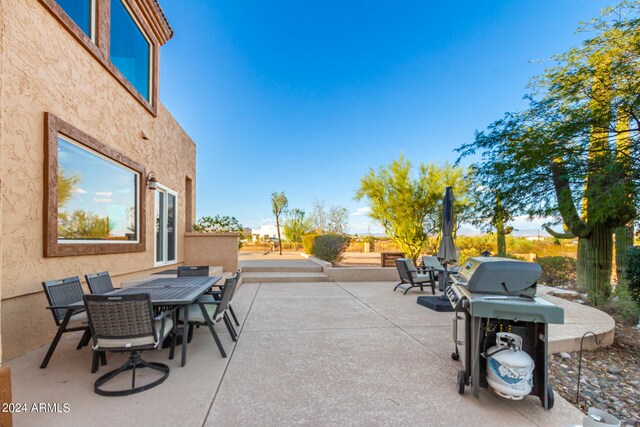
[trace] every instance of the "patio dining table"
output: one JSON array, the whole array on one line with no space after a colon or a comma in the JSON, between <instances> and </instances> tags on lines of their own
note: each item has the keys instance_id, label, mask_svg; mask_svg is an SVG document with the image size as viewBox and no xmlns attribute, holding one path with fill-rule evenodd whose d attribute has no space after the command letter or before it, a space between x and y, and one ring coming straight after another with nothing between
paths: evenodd
<instances>
[{"instance_id":1,"label":"patio dining table","mask_svg":"<svg viewBox=\"0 0 640 427\"><path fill-rule=\"evenodd\" d=\"M187 348L188 312L186 308L214 286L222 278L219 276L205 277L160 278L141 283L131 287L117 289L106 294L111 296L128 295L138 293L149 293L153 306L177 306L182 311L183 323L182 355L181 366L185 366L187 358ZM74 312L84 309L84 301L81 300L67 306L67 312L41 366L45 368L52 355L64 330Z\"/></svg>"}]
</instances>

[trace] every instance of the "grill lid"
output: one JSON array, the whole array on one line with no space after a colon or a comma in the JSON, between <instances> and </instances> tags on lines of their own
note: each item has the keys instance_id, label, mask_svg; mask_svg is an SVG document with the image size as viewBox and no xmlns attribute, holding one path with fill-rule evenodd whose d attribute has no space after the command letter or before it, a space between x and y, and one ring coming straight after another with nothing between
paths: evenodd
<instances>
[{"instance_id":1,"label":"grill lid","mask_svg":"<svg viewBox=\"0 0 640 427\"><path fill-rule=\"evenodd\" d=\"M487 293L491 294L535 296L537 282L542 272L541 266L536 263L497 257L475 257L468 260L461 269L459 273L459 281L467 287L469 291L476 293Z\"/></svg>"}]
</instances>

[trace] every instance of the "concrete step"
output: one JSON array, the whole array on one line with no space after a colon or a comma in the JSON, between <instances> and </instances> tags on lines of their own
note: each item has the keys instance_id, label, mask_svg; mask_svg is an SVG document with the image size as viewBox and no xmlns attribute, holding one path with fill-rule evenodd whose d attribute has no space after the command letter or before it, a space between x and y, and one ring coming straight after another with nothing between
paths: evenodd
<instances>
[{"instance_id":1,"label":"concrete step","mask_svg":"<svg viewBox=\"0 0 640 427\"><path fill-rule=\"evenodd\" d=\"M285 283L308 282L324 282L328 281L328 277L325 274L316 272L243 272L243 283Z\"/></svg>"},{"instance_id":2,"label":"concrete step","mask_svg":"<svg viewBox=\"0 0 640 427\"><path fill-rule=\"evenodd\" d=\"M252 272L277 272L300 273L319 273L323 272L323 268L319 265L311 266L303 265L305 266L254 266L248 265L246 266L242 266L242 271L247 273Z\"/></svg>"}]
</instances>

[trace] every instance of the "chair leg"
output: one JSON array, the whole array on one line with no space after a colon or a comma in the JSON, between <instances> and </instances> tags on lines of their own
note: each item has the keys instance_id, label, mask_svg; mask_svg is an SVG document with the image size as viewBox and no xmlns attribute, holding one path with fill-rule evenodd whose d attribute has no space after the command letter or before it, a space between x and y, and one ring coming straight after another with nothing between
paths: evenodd
<instances>
[{"instance_id":1,"label":"chair leg","mask_svg":"<svg viewBox=\"0 0 640 427\"><path fill-rule=\"evenodd\" d=\"M89 329L85 330L76 348L76 349L80 349L88 344L90 339L91 339L91 334Z\"/></svg>"},{"instance_id":2,"label":"chair leg","mask_svg":"<svg viewBox=\"0 0 640 427\"><path fill-rule=\"evenodd\" d=\"M94 373L98 371L99 352L95 350L93 350L92 360L91 373Z\"/></svg>"},{"instance_id":3,"label":"chair leg","mask_svg":"<svg viewBox=\"0 0 640 427\"><path fill-rule=\"evenodd\" d=\"M231 304L229 304L228 309L229 307L229 312L230 312L236 325L236 326L240 327L240 324L232 308Z\"/></svg>"},{"instance_id":4,"label":"chair leg","mask_svg":"<svg viewBox=\"0 0 640 427\"><path fill-rule=\"evenodd\" d=\"M193 324L190 324L188 330L188 335L187 342L190 344L193 336L194 326ZM183 338L184 340L184 337Z\"/></svg>"},{"instance_id":5,"label":"chair leg","mask_svg":"<svg viewBox=\"0 0 640 427\"><path fill-rule=\"evenodd\" d=\"M409 286L404 292L403 295L406 295L407 292L415 286L413 285Z\"/></svg>"},{"instance_id":6,"label":"chair leg","mask_svg":"<svg viewBox=\"0 0 640 427\"><path fill-rule=\"evenodd\" d=\"M175 312L174 311L173 318L173 328L172 332L171 341L170 351L169 358L170 360L174 359L176 343L177 343L177 324Z\"/></svg>"},{"instance_id":7,"label":"chair leg","mask_svg":"<svg viewBox=\"0 0 640 427\"><path fill-rule=\"evenodd\" d=\"M219 350L222 357L225 358L227 357L226 353L218 336L214 328L212 323L209 327L215 342Z\"/></svg>"},{"instance_id":8,"label":"chair leg","mask_svg":"<svg viewBox=\"0 0 640 427\"><path fill-rule=\"evenodd\" d=\"M100 361L102 366L106 366L107 364L106 352L102 351L100 353Z\"/></svg>"},{"instance_id":9,"label":"chair leg","mask_svg":"<svg viewBox=\"0 0 640 427\"><path fill-rule=\"evenodd\" d=\"M398 287L404 283L405 282L401 282L394 287L394 293Z\"/></svg>"},{"instance_id":10,"label":"chair leg","mask_svg":"<svg viewBox=\"0 0 640 427\"><path fill-rule=\"evenodd\" d=\"M232 341L236 342L237 340L237 335L226 313L223 316L223 318L224 322L232 339Z\"/></svg>"},{"instance_id":11,"label":"chair leg","mask_svg":"<svg viewBox=\"0 0 640 427\"><path fill-rule=\"evenodd\" d=\"M204 306L204 304L199 304L203 314L203 316L218 348L220 352L222 357L225 358L227 357L226 353L222 345L216 332L215 331L214 326Z\"/></svg>"},{"instance_id":12,"label":"chair leg","mask_svg":"<svg viewBox=\"0 0 640 427\"><path fill-rule=\"evenodd\" d=\"M68 310L63 321L59 327L57 332L50 346L40 367L42 369L46 368L59 342L61 337L65 330L67 326L72 314L72 310Z\"/></svg>"}]
</instances>

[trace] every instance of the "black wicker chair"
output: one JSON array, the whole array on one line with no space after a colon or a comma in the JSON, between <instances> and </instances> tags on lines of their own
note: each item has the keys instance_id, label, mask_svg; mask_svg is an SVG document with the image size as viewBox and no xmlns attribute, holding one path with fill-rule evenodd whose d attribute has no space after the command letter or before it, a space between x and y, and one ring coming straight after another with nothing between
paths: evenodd
<instances>
[{"instance_id":1,"label":"black wicker chair","mask_svg":"<svg viewBox=\"0 0 640 427\"><path fill-rule=\"evenodd\" d=\"M190 342L192 338L194 326L208 326L216 344L222 356L226 358L226 353L214 328L214 324L222 320L225 324L233 341L237 341L237 334L232 324L227 315L230 300L234 293L240 275L236 273L236 276L226 279L225 284L221 291L217 292L212 292L204 295L195 303L188 306L189 314L189 322L188 341Z\"/></svg>"},{"instance_id":2,"label":"black wicker chair","mask_svg":"<svg viewBox=\"0 0 640 427\"><path fill-rule=\"evenodd\" d=\"M175 331L176 327L175 308L166 310L155 316L149 293L140 293L120 296L100 295L85 295L84 299L93 338L94 348L99 351L130 353L130 357L124 365L117 369L109 372L96 380L94 386L95 393L106 396L124 396L144 391L154 387L165 381L169 375L169 367L164 364L146 361L140 356L140 352L159 348L164 340L173 332L170 354L172 359L175 348ZM126 370L132 370L132 379L130 388L119 390L105 390L102 386ZM136 387L136 369L144 367L161 372L161 377L150 383Z\"/></svg>"},{"instance_id":3,"label":"black wicker chair","mask_svg":"<svg viewBox=\"0 0 640 427\"><path fill-rule=\"evenodd\" d=\"M404 289L405 296L409 289L418 287L424 292L424 285L430 285L433 293L435 296L435 280L433 270L428 270L426 274L419 274L411 259L407 258L397 258L395 261L401 282L395 286L394 291L399 288Z\"/></svg>"},{"instance_id":4,"label":"black wicker chair","mask_svg":"<svg viewBox=\"0 0 640 427\"><path fill-rule=\"evenodd\" d=\"M85 275L85 278L89 287L91 294L105 294L109 292L114 290L114 289L109 273L105 271L93 274L89 274Z\"/></svg>"},{"instance_id":5,"label":"black wicker chair","mask_svg":"<svg viewBox=\"0 0 640 427\"><path fill-rule=\"evenodd\" d=\"M67 308L69 305L82 300L84 293L79 278L75 276L67 278L42 282L43 288L49 304L47 309L51 310L54 320L58 328L57 332L40 367L42 369L46 368L58 344L63 333L79 331L85 331L77 346L78 350L89 343L91 336L87 315L84 310L77 310L69 319L65 326L62 325L67 314Z\"/></svg>"},{"instance_id":6,"label":"black wicker chair","mask_svg":"<svg viewBox=\"0 0 640 427\"><path fill-rule=\"evenodd\" d=\"M177 277L209 277L209 266L179 266L177 272ZM239 322L231 305L229 303L229 311L236 325L236 326L240 326ZM224 287L224 285L220 286L214 284L214 287ZM233 296L231 294L231 299ZM238 278L239 281L239 275Z\"/></svg>"}]
</instances>

